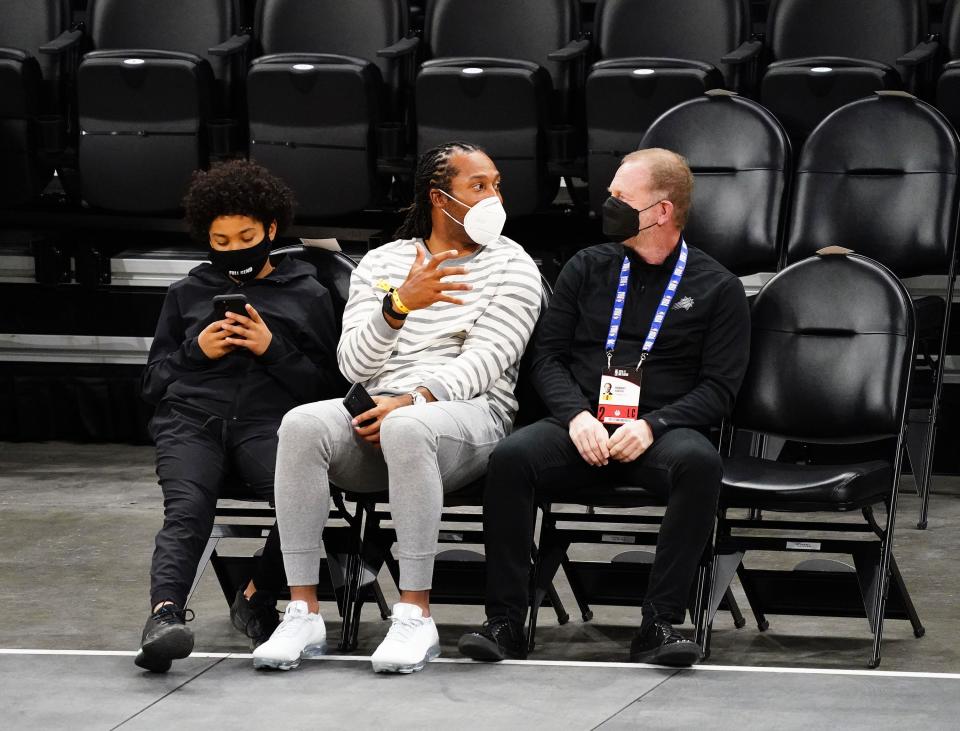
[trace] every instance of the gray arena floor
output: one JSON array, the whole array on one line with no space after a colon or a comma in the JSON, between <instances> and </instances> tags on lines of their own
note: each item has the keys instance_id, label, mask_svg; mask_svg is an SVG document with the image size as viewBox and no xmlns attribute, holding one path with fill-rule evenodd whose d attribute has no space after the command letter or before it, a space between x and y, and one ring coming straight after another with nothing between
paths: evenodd
<instances>
[{"instance_id":1,"label":"gray arena floor","mask_svg":"<svg viewBox=\"0 0 960 731\"><path fill-rule=\"evenodd\" d=\"M374 606L366 606L356 653L303 664L301 670L283 675L253 672L245 639L233 631L212 569L207 571L194 598L196 654L163 677L143 673L131 663L147 609L147 574L154 533L161 523L161 497L154 481L152 448L0 443L0 728L207 728L304 727L400 728L442 725L451 728L520 728L538 724L573 729L633 727L806 728L827 722L839 728L958 728L960 712L960 480L936 476L929 530L915 530L917 499L905 488L900 506L895 552L927 632L916 640L907 622L887 621L881 670L865 670L871 639L866 620L771 616L771 628L762 634L751 621L738 631L727 614L718 614L709 663L683 672L623 664L638 615L637 609L594 606L594 621L582 623L563 578L557 586L573 618L561 627L549 609L542 611L537 651L528 662L490 667L459 660L454 646L461 632L482 620L480 607L439 605L433 610L441 631L444 656L417 676L375 677L365 660L387 630ZM340 635L335 606L323 605L332 640ZM389 602L397 595L386 576L382 582ZM602 546L587 550L584 556L601 558Z\"/></svg>"}]
</instances>

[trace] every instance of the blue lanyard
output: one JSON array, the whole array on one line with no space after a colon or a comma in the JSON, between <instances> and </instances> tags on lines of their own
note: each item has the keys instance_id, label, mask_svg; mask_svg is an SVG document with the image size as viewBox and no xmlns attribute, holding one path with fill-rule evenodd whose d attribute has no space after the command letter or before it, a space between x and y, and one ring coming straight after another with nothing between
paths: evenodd
<instances>
[{"instance_id":1,"label":"blue lanyard","mask_svg":"<svg viewBox=\"0 0 960 731\"><path fill-rule=\"evenodd\" d=\"M647 336L643 345L638 367L643 363L652 349L661 329L662 325L684 273L688 257L688 248L685 242L681 240L681 247L677 262L656 311ZM625 255L620 273L618 287L605 346L609 368L617 341L622 318L630 272L630 259Z\"/></svg>"}]
</instances>

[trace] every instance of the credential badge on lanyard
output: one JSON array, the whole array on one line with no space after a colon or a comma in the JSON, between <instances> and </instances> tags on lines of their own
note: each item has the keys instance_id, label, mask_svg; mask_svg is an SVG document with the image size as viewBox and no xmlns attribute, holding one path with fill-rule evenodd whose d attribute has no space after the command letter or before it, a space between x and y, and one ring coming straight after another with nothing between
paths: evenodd
<instances>
[{"instance_id":1,"label":"credential badge on lanyard","mask_svg":"<svg viewBox=\"0 0 960 731\"><path fill-rule=\"evenodd\" d=\"M676 265L658 306L643 346L639 360L635 369L611 366L621 324L630 274L630 259L625 256L622 264L605 347L607 367L602 374L597 416L598 420L605 424L623 424L637 419L642 382L641 367L651 351L654 345L684 273L688 257L688 246L681 239L681 247Z\"/></svg>"}]
</instances>

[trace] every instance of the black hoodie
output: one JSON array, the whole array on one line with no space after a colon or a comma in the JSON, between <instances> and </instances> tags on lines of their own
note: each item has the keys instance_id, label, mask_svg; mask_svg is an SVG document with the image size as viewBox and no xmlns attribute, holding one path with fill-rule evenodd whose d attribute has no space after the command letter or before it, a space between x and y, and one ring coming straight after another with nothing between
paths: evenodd
<instances>
[{"instance_id":1,"label":"black hoodie","mask_svg":"<svg viewBox=\"0 0 960 731\"><path fill-rule=\"evenodd\" d=\"M169 286L142 381L143 398L154 404L179 404L223 419L279 421L286 412L300 404L345 393L346 384L338 370L335 353L337 331L330 293L315 279L313 267L304 262L285 257L268 276L240 285L207 263L196 266L187 277ZM272 332L272 341L261 357L242 348L214 361L204 356L196 336L215 319L212 300L215 295L244 294Z\"/></svg>"}]
</instances>

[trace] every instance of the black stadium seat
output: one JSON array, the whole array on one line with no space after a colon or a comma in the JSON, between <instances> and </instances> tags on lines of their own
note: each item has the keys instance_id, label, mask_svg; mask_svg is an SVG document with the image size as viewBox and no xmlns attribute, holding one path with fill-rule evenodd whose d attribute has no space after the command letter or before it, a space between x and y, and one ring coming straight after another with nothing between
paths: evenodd
<instances>
[{"instance_id":1,"label":"black stadium seat","mask_svg":"<svg viewBox=\"0 0 960 731\"><path fill-rule=\"evenodd\" d=\"M936 89L936 105L947 117L956 129L960 126L960 3L956 0L947 0L944 10L941 38L941 43L947 60L938 79Z\"/></svg>"},{"instance_id":2,"label":"black stadium seat","mask_svg":"<svg viewBox=\"0 0 960 731\"><path fill-rule=\"evenodd\" d=\"M888 269L865 256L821 251L821 255L803 260L781 271L760 290L752 305L751 359L732 419L733 427L786 438L842 447L867 442L878 446L874 459L859 461L848 453L830 464L804 465L747 457L725 459L717 543L717 582L712 595L711 613L747 551L801 551L808 555L852 554L855 568L833 561L803 562L792 570L748 568L739 570L741 582L755 614L765 627L764 613L866 617L874 635L869 667L878 665L884 617L909 619L918 638L924 631L893 558L892 551L915 332L913 310L905 288ZM796 521L765 515L762 520L740 520L726 516L731 507L801 515ZM864 520L839 522L837 514L861 512ZM873 510L882 504L886 511L882 525Z\"/></svg>"},{"instance_id":3,"label":"black stadium seat","mask_svg":"<svg viewBox=\"0 0 960 731\"><path fill-rule=\"evenodd\" d=\"M260 56L253 63L247 80L250 128L250 156L286 180L297 194L299 215L306 217L332 216L359 211L383 194L390 179L378 174L376 162L380 153L391 159L402 155L407 132L404 123L404 89L412 75L417 39L407 37L407 4L405 0L260 0L254 27Z\"/></svg>"},{"instance_id":4,"label":"black stadium seat","mask_svg":"<svg viewBox=\"0 0 960 731\"><path fill-rule=\"evenodd\" d=\"M215 152L229 152L214 131L226 133L235 125L225 118L234 112L234 55L242 52L248 38L234 35L239 27L233 0L91 0L88 12L88 28L94 51L85 55L78 74L80 127L79 164L84 199L92 206L115 211L146 213L176 212L192 171L208 165L212 141Z\"/></svg>"},{"instance_id":5,"label":"black stadium seat","mask_svg":"<svg viewBox=\"0 0 960 731\"><path fill-rule=\"evenodd\" d=\"M749 41L751 26L748 0L714 0L706 4L700 0L599 0L596 12L594 36L599 59L593 66L586 83L586 108L588 131L588 172L592 208L598 212L607 195L607 188L623 155L634 149L648 127L659 115L677 104L713 88L722 87L734 90L743 86L745 64L750 66L761 50L760 41Z\"/></svg>"},{"instance_id":6,"label":"black stadium seat","mask_svg":"<svg viewBox=\"0 0 960 731\"><path fill-rule=\"evenodd\" d=\"M958 172L960 168L957 133L935 108L902 92L881 92L838 109L814 129L798 160L785 254L789 263L805 258L824 245L837 244L878 260L902 278L931 274L944 278L940 296L929 296L916 299L921 360L915 378L908 444L912 469L922 501L919 525L925 527L936 425L943 382L950 309L944 305L951 300L954 277L954 256L958 218Z\"/></svg>"},{"instance_id":7,"label":"black stadium seat","mask_svg":"<svg viewBox=\"0 0 960 731\"><path fill-rule=\"evenodd\" d=\"M68 0L3 0L0 4L0 124L0 208L13 207L35 200L54 174L52 160L44 159L40 152L51 144L44 141L45 131L52 131L55 137L64 131L65 100L61 94L62 64L60 58L43 54L40 48L55 41L61 47L72 46L81 34L69 32L70 9Z\"/></svg>"},{"instance_id":8,"label":"black stadium seat","mask_svg":"<svg viewBox=\"0 0 960 731\"><path fill-rule=\"evenodd\" d=\"M423 64L417 78L415 95L418 123L417 148L420 152L455 138L480 144L490 153L504 177L505 205L510 214L530 214L554 199L560 179L548 170L550 134L558 135L558 149L566 146L563 141L571 132L568 126L582 58L589 44L579 39L579 4L574 0L433 0L427 6L424 37L431 59Z\"/></svg>"},{"instance_id":9,"label":"black stadium seat","mask_svg":"<svg viewBox=\"0 0 960 731\"><path fill-rule=\"evenodd\" d=\"M654 122L640 143L641 148L660 147L676 151L687 158L695 179L691 212L684 234L690 242L705 251L738 276L777 271L790 175L790 144L782 127L768 111L755 102L722 90L717 90L674 107Z\"/></svg>"},{"instance_id":10,"label":"black stadium seat","mask_svg":"<svg viewBox=\"0 0 960 731\"><path fill-rule=\"evenodd\" d=\"M772 58L761 84L760 99L784 125L794 142L801 141L830 112L846 103L883 89L916 90L918 68L932 59L937 52L937 43L925 41L927 31L926 4L924 0L885 0L865 2L838 2L834 0L772 0L767 21L767 42Z\"/></svg>"}]
</instances>

